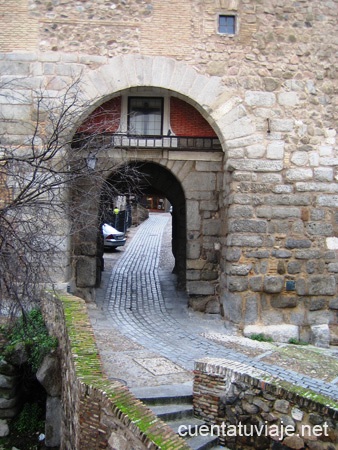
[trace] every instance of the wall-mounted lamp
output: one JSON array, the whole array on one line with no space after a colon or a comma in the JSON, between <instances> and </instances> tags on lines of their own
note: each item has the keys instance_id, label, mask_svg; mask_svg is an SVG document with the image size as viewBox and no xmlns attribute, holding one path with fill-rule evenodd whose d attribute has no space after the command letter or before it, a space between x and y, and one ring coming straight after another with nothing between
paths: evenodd
<instances>
[{"instance_id":1,"label":"wall-mounted lamp","mask_svg":"<svg viewBox=\"0 0 338 450\"><path fill-rule=\"evenodd\" d=\"M87 155L86 162L88 170L95 170L97 161L97 158L95 154L91 152Z\"/></svg>"}]
</instances>

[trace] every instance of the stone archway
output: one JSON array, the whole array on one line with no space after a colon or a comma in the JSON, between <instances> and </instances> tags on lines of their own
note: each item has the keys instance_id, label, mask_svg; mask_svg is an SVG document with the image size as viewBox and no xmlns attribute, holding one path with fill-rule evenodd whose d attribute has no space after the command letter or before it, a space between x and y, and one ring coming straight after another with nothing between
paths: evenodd
<instances>
[{"instance_id":1,"label":"stone archway","mask_svg":"<svg viewBox=\"0 0 338 450\"><path fill-rule=\"evenodd\" d=\"M133 154L123 149L118 153L122 164L131 163L136 159L147 165L152 173L151 164L163 167L164 174L172 173L182 187L186 199L184 212L186 223L177 227L185 232L183 249L185 257L179 257L180 271L186 274L180 278L185 281L188 294L200 304L217 304L217 308L212 307L213 311L219 309L219 295L221 254L220 250L225 243L228 200L226 196L230 189L225 186L231 182L228 170L241 169L242 160L238 160L236 152L240 155L248 141L256 143L255 127L247 113L241 99L225 88L220 78L202 75L184 63L162 57L151 57L136 55L114 57L108 64L85 74L80 84L81 92L86 104L86 109L75 126L77 127L99 106L127 90L143 88L156 88L169 93L188 103L195 108L215 131L221 145L218 152L202 154L199 150L188 152L172 152L166 148L141 151ZM106 156L112 157L116 149L111 147ZM93 277L96 271L92 268Z\"/></svg>"}]
</instances>

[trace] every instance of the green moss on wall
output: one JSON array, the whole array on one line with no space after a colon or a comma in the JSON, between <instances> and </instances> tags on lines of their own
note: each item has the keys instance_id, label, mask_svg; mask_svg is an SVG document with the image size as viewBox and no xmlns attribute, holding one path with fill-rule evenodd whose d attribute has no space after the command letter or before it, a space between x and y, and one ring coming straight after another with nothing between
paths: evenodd
<instances>
[{"instance_id":1,"label":"green moss on wall","mask_svg":"<svg viewBox=\"0 0 338 450\"><path fill-rule=\"evenodd\" d=\"M128 417L131 422L137 426L141 433L163 450L188 450L190 447L174 434L168 437L167 432L165 438L162 431L163 423L138 400L132 394L126 387L117 382L113 382L109 381L104 373L99 353L97 348L93 331L90 324L86 306L84 301L76 297L66 294L58 296L63 306L67 332L77 377L83 383L88 386L103 391L112 402L112 405Z\"/></svg>"}]
</instances>

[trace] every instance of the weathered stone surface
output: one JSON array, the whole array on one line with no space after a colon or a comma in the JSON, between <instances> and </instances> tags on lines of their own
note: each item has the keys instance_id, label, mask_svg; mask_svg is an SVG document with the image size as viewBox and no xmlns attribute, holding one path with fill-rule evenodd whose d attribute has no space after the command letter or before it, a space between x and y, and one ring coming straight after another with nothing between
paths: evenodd
<instances>
[{"instance_id":1,"label":"weathered stone surface","mask_svg":"<svg viewBox=\"0 0 338 450\"><path fill-rule=\"evenodd\" d=\"M18 380L18 377L8 376L0 374L0 388L10 389L14 388L17 384Z\"/></svg>"},{"instance_id":2,"label":"weathered stone surface","mask_svg":"<svg viewBox=\"0 0 338 450\"><path fill-rule=\"evenodd\" d=\"M229 292L223 297L222 302L224 314L224 318L229 321L235 323L240 323L242 319L242 300L240 294L234 294Z\"/></svg>"},{"instance_id":3,"label":"weathered stone surface","mask_svg":"<svg viewBox=\"0 0 338 450\"><path fill-rule=\"evenodd\" d=\"M237 264L239 265L232 264L229 268L228 272L229 272L230 275L244 276L248 275L252 268L252 265L250 264Z\"/></svg>"},{"instance_id":4,"label":"weathered stone surface","mask_svg":"<svg viewBox=\"0 0 338 450\"><path fill-rule=\"evenodd\" d=\"M129 448L129 443L127 437L123 436L117 432L113 431L110 436L108 442L109 448L112 450L118 450L116 449L123 450L128 450Z\"/></svg>"},{"instance_id":5,"label":"weathered stone surface","mask_svg":"<svg viewBox=\"0 0 338 450\"><path fill-rule=\"evenodd\" d=\"M15 375L17 372L17 368L12 365L5 360L0 360L0 374L6 375L8 376Z\"/></svg>"},{"instance_id":6,"label":"weathered stone surface","mask_svg":"<svg viewBox=\"0 0 338 450\"><path fill-rule=\"evenodd\" d=\"M82 287L94 287L96 284L97 269L96 264L96 258L84 256L79 256L76 265L76 279L77 287L81 288Z\"/></svg>"},{"instance_id":7,"label":"weathered stone surface","mask_svg":"<svg viewBox=\"0 0 338 450\"><path fill-rule=\"evenodd\" d=\"M321 310L325 308L326 308L327 302L325 299L316 297L312 298L311 297L306 299L306 304L309 310L310 311L314 311Z\"/></svg>"},{"instance_id":8,"label":"weathered stone surface","mask_svg":"<svg viewBox=\"0 0 338 450\"><path fill-rule=\"evenodd\" d=\"M61 395L61 382L62 384L60 362L58 356L54 353L46 356L43 361L36 374L36 378L45 389L48 395L52 397Z\"/></svg>"},{"instance_id":9,"label":"weathered stone surface","mask_svg":"<svg viewBox=\"0 0 338 450\"><path fill-rule=\"evenodd\" d=\"M331 309L338 310L338 296L337 298L330 300L329 307Z\"/></svg>"},{"instance_id":10,"label":"weathered stone surface","mask_svg":"<svg viewBox=\"0 0 338 450\"><path fill-rule=\"evenodd\" d=\"M296 297L294 296L284 294L282 295L274 296L271 300L271 306L275 308L293 308L297 306L298 302Z\"/></svg>"},{"instance_id":11,"label":"weathered stone surface","mask_svg":"<svg viewBox=\"0 0 338 450\"><path fill-rule=\"evenodd\" d=\"M287 400L279 399L275 401L274 406L274 410L288 415L290 404Z\"/></svg>"},{"instance_id":12,"label":"weathered stone surface","mask_svg":"<svg viewBox=\"0 0 338 450\"><path fill-rule=\"evenodd\" d=\"M311 326L311 338L310 336L311 341L315 346L319 347L328 348L330 344L330 330L328 325L326 324L322 324L324 325L315 325Z\"/></svg>"},{"instance_id":13,"label":"weathered stone surface","mask_svg":"<svg viewBox=\"0 0 338 450\"><path fill-rule=\"evenodd\" d=\"M246 103L251 106L268 107L272 106L276 103L276 98L275 94L271 93L266 93L259 91L248 91L246 94L245 99Z\"/></svg>"},{"instance_id":14,"label":"weathered stone surface","mask_svg":"<svg viewBox=\"0 0 338 450\"><path fill-rule=\"evenodd\" d=\"M58 397L53 397L47 396L46 407L45 438L45 443L47 447L59 447L61 440L61 414L62 410L61 399Z\"/></svg>"},{"instance_id":15,"label":"weathered stone surface","mask_svg":"<svg viewBox=\"0 0 338 450\"><path fill-rule=\"evenodd\" d=\"M265 221L259 220L251 220L247 219L249 220L233 220L229 221L229 229L231 232L248 233L265 233L267 228L267 224Z\"/></svg>"},{"instance_id":16,"label":"weathered stone surface","mask_svg":"<svg viewBox=\"0 0 338 450\"><path fill-rule=\"evenodd\" d=\"M263 277L261 276L254 276L249 278L249 287L252 291L256 292L263 291Z\"/></svg>"},{"instance_id":17,"label":"weathered stone surface","mask_svg":"<svg viewBox=\"0 0 338 450\"><path fill-rule=\"evenodd\" d=\"M250 335L255 334L263 333L265 336L270 337L277 342L288 342L290 338L294 338L299 339L299 331L298 326L294 325L288 325L284 324L282 325L249 325L245 326L243 332L245 336L250 337Z\"/></svg>"},{"instance_id":18,"label":"weathered stone surface","mask_svg":"<svg viewBox=\"0 0 338 450\"><path fill-rule=\"evenodd\" d=\"M215 287L210 283L203 281L190 281L188 282L187 283L187 289L190 295L198 295L198 296L202 295L206 295L206 296L210 295L214 295L215 291Z\"/></svg>"},{"instance_id":19,"label":"weathered stone surface","mask_svg":"<svg viewBox=\"0 0 338 450\"><path fill-rule=\"evenodd\" d=\"M283 444L289 448L291 449L298 450L303 449L304 447L304 441L301 437L297 436L288 436L283 440Z\"/></svg>"},{"instance_id":20,"label":"weathered stone surface","mask_svg":"<svg viewBox=\"0 0 338 450\"><path fill-rule=\"evenodd\" d=\"M327 236L331 236L333 233L333 228L331 224L314 222L311 222L306 225L306 229L309 234L312 235Z\"/></svg>"},{"instance_id":21,"label":"weathered stone surface","mask_svg":"<svg viewBox=\"0 0 338 450\"><path fill-rule=\"evenodd\" d=\"M242 407L244 411L245 412L249 414L256 414L259 410L260 409L258 405L247 403L249 402L243 401L242 403Z\"/></svg>"},{"instance_id":22,"label":"weathered stone surface","mask_svg":"<svg viewBox=\"0 0 338 450\"><path fill-rule=\"evenodd\" d=\"M14 348L9 355L6 355L6 360L11 364L15 366L19 366L27 362L28 356L25 346L23 343L17 343Z\"/></svg>"},{"instance_id":23,"label":"weathered stone surface","mask_svg":"<svg viewBox=\"0 0 338 450\"><path fill-rule=\"evenodd\" d=\"M239 292L247 290L248 286L248 281L246 277L230 276L228 278L228 288L230 292L234 292L239 291Z\"/></svg>"},{"instance_id":24,"label":"weathered stone surface","mask_svg":"<svg viewBox=\"0 0 338 450\"><path fill-rule=\"evenodd\" d=\"M278 293L282 291L284 287L284 277L272 276L266 276L264 279L264 284L263 288L265 292L270 293Z\"/></svg>"},{"instance_id":25,"label":"weathered stone surface","mask_svg":"<svg viewBox=\"0 0 338 450\"><path fill-rule=\"evenodd\" d=\"M336 281L334 276L312 276L310 277L309 278L309 295L334 295L338 292L337 291Z\"/></svg>"},{"instance_id":26,"label":"weathered stone surface","mask_svg":"<svg viewBox=\"0 0 338 450\"><path fill-rule=\"evenodd\" d=\"M286 241L286 245L285 243L286 248L292 248L290 249L299 248L310 248L311 246L311 241L307 239L298 239L288 238Z\"/></svg>"},{"instance_id":27,"label":"weathered stone surface","mask_svg":"<svg viewBox=\"0 0 338 450\"><path fill-rule=\"evenodd\" d=\"M292 419L296 421L302 421L302 420L304 416L304 412L301 410L295 407L293 409L292 407L291 413Z\"/></svg>"},{"instance_id":28,"label":"weathered stone surface","mask_svg":"<svg viewBox=\"0 0 338 450\"><path fill-rule=\"evenodd\" d=\"M258 397L255 397L253 400L253 405L255 405L262 411L267 412L265 413L269 412L270 408L268 402Z\"/></svg>"},{"instance_id":29,"label":"weathered stone surface","mask_svg":"<svg viewBox=\"0 0 338 450\"><path fill-rule=\"evenodd\" d=\"M205 309L205 313L208 314L220 314L220 303L218 299L216 298L211 298L207 303Z\"/></svg>"},{"instance_id":30,"label":"weathered stone surface","mask_svg":"<svg viewBox=\"0 0 338 450\"><path fill-rule=\"evenodd\" d=\"M0 419L0 437L4 437L9 435L9 428L7 420Z\"/></svg>"}]
</instances>

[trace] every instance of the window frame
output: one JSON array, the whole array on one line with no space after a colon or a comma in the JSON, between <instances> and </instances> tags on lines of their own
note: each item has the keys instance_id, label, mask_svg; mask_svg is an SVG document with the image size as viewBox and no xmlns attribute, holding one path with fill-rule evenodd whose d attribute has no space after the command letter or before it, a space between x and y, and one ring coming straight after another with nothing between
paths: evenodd
<instances>
[{"instance_id":1,"label":"window frame","mask_svg":"<svg viewBox=\"0 0 338 450\"><path fill-rule=\"evenodd\" d=\"M143 137L159 137L163 136L164 116L164 97L160 96L148 96L128 95L127 100L127 133L130 137L134 135L134 133L132 133L130 129L131 109L131 103L133 99L137 100L141 99L146 100L146 99L151 100L160 100L161 102L160 112L161 118L160 134L143 134L138 136Z\"/></svg>"},{"instance_id":2,"label":"window frame","mask_svg":"<svg viewBox=\"0 0 338 450\"><path fill-rule=\"evenodd\" d=\"M238 17L236 14L232 13L219 13L217 17L217 33L221 36L235 36L238 32ZM222 17L229 18L233 18L234 22L233 33L221 32L220 29L220 21Z\"/></svg>"}]
</instances>

